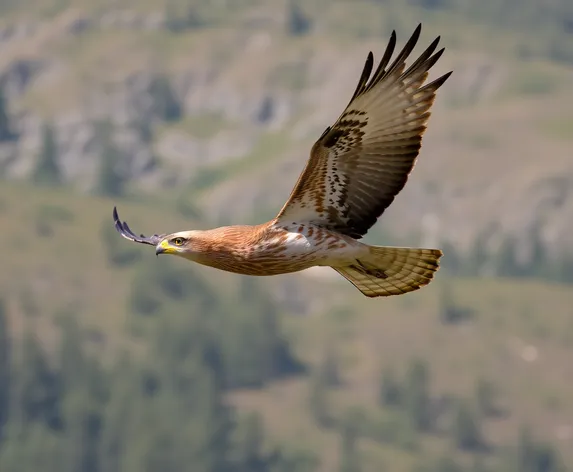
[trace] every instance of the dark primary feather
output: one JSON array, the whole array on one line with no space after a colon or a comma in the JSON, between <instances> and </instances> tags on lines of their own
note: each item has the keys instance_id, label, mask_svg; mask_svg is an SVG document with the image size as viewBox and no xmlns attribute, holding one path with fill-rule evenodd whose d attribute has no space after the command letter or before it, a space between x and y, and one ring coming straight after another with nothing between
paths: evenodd
<instances>
[{"instance_id":1,"label":"dark primary feather","mask_svg":"<svg viewBox=\"0 0 573 472\"><path fill-rule=\"evenodd\" d=\"M121 234L124 238L134 242L155 246L166 236L164 235L159 235L155 234L149 237L147 237L142 234L138 236L131 230L126 222L122 222L119 218L116 207L114 207L113 213L113 217L116 230Z\"/></svg>"},{"instance_id":2,"label":"dark primary feather","mask_svg":"<svg viewBox=\"0 0 573 472\"><path fill-rule=\"evenodd\" d=\"M450 72L424 86L429 70L440 58L444 49L436 51L440 38L436 38L407 69L405 62L418 42L422 30L420 24L394 60L390 62L396 46L396 35L394 31L379 64L373 75L374 59L370 51L350 102L335 124L325 130L313 147L307 164L285 205L277 217L279 221L310 221L356 238L364 236L404 186L415 163L437 89L449 78Z\"/></svg>"}]
</instances>

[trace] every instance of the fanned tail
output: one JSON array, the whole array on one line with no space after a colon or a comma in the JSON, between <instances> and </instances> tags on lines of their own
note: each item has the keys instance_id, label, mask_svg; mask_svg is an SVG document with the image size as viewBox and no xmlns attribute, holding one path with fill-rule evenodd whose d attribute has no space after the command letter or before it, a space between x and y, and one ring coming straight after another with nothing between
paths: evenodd
<instances>
[{"instance_id":1,"label":"fanned tail","mask_svg":"<svg viewBox=\"0 0 573 472\"><path fill-rule=\"evenodd\" d=\"M398 295L417 290L430 283L435 273L439 268L439 260L443 254L439 249L406 248L384 247L370 246L370 255L357 261L352 265L332 268L349 281L366 296L371 297Z\"/></svg>"}]
</instances>

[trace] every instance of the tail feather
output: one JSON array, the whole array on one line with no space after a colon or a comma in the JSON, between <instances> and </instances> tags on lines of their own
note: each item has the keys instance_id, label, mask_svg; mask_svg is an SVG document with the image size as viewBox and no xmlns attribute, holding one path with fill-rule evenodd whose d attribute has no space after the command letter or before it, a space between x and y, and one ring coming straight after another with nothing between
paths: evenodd
<instances>
[{"instance_id":1,"label":"tail feather","mask_svg":"<svg viewBox=\"0 0 573 472\"><path fill-rule=\"evenodd\" d=\"M439 268L439 260L443 254L440 250L431 249L382 247L370 246L370 255L357 261L352 265L332 268L349 281L366 296L371 297L398 295L417 290L430 283L435 273Z\"/></svg>"}]
</instances>

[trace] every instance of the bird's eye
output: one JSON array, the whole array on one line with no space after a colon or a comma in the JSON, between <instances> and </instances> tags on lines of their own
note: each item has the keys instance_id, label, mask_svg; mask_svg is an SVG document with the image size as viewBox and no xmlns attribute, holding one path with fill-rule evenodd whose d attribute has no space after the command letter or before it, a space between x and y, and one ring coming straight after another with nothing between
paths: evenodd
<instances>
[{"instance_id":1,"label":"bird's eye","mask_svg":"<svg viewBox=\"0 0 573 472\"><path fill-rule=\"evenodd\" d=\"M184 243L184 239L180 237L178 237L173 239L173 243L178 246L180 246Z\"/></svg>"}]
</instances>

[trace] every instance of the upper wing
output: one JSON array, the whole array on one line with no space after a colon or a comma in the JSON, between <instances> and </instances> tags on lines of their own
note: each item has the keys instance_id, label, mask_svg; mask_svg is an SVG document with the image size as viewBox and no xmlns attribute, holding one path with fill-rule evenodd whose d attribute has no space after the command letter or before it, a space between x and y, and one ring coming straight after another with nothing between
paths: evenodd
<instances>
[{"instance_id":1,"label":"upper wing","mask_svg":"<svg viewBox=\"0 0 573 472\"><path fill-rule=\"evenodd\" d=\"M362 237L391 203L404 186L415 163L436 91L448 78L451 72L424 86L429 70L442 55L444 48L434 54L440 38L436 39L406 71L405 62L419 39L421 28L420 24L392 64L388 66L396 44L396 36L393 32L381 62L371 78L373 55L369 54L357 87L348 105L336 123L325 131L312 148L308 162L289 198L277 217L278 222L296 222L307 221L333 229L356 238Z\"/></svg>"},{"instance_id":2,"label":"upper wing","mask_svg":"<svg viewBox=\"0 0 573 472\"><path fill-rule=\"evenodd\" d=\"M150 237L146 237L143 235L138 236L131 230L126 222L123 222L119 219L116 207L114 207L113 213L113 217L116 230L126 239L139 243L155 246L161 242L166 235L159 235L155 234Z\"/></svg>"}]
</instances>

